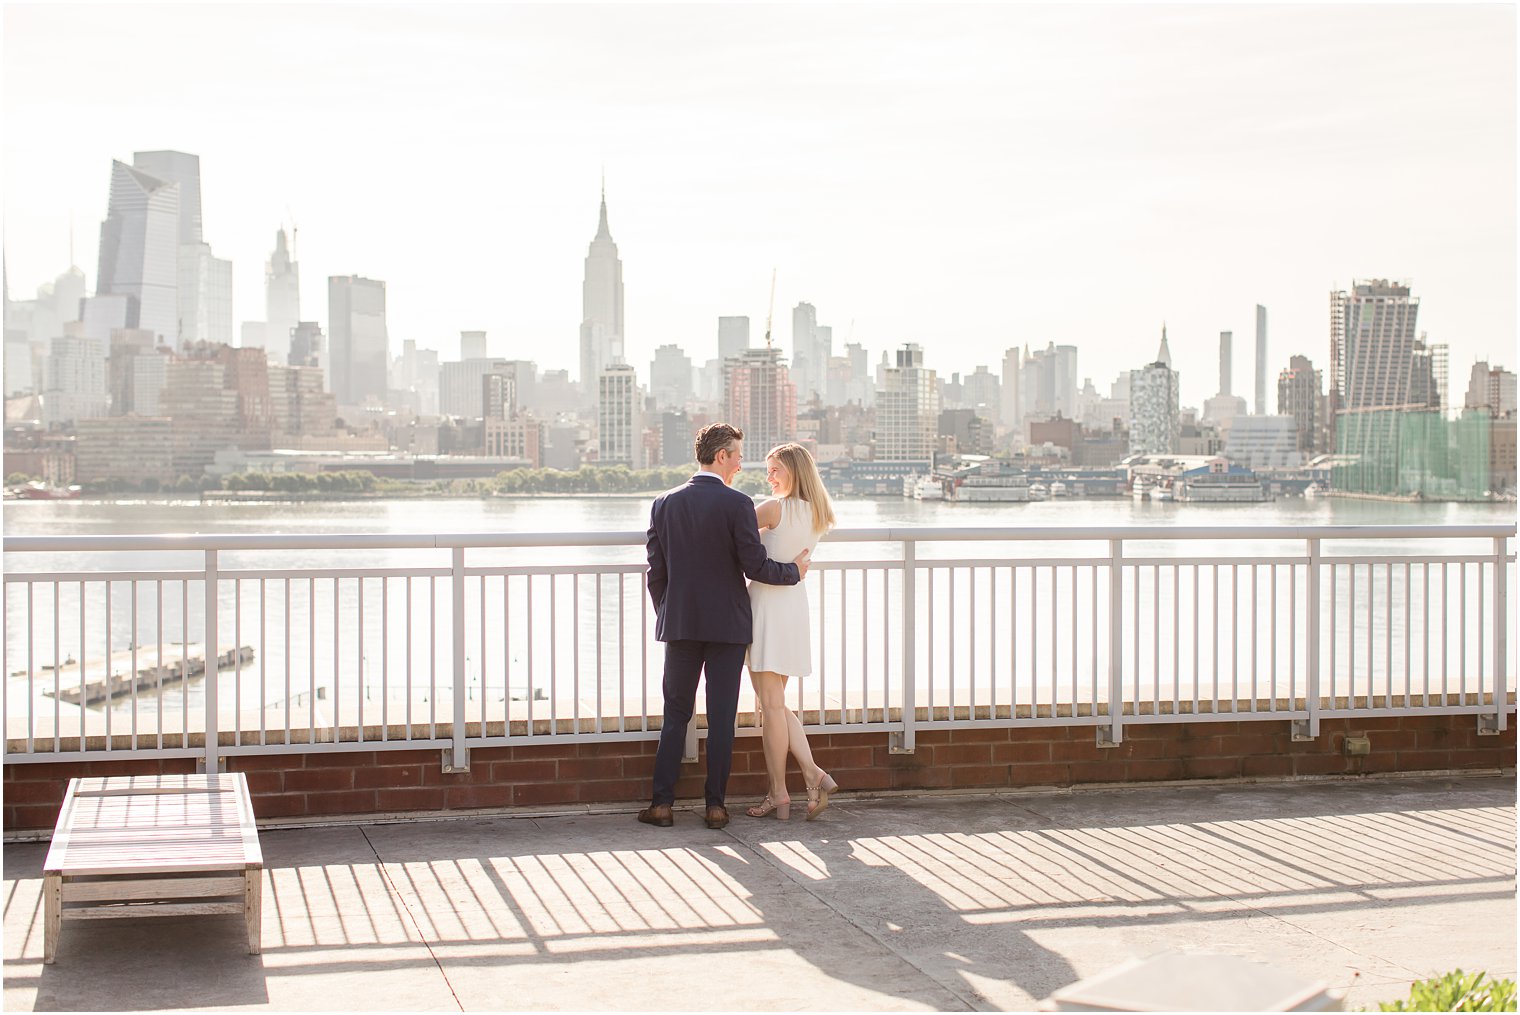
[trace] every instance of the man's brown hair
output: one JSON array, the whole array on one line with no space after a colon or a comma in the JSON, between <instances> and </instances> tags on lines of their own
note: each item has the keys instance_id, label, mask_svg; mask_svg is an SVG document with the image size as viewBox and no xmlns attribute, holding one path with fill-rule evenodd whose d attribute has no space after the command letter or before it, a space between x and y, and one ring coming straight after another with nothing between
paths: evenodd
<instances>
[{"instance_id":1,"label":"man's brown hair","mask_svg":"<svg viewBox=\"0 0 1520 1015\"><path fill-rule=\"evenodd\" d=\"M703 465L711 465L715 460L716 454L735 440L741 440L745 437L742 431L726 423L712 423L698 431L695 440L695 450L697 461Z\"/></svg>"}]
</instances>

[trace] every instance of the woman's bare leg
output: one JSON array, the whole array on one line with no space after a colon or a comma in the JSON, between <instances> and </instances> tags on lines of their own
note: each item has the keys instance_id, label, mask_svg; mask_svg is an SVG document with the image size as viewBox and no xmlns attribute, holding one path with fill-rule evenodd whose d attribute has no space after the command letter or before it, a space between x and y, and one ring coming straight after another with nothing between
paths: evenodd
<instances>
[{"instance_id":1,"label":"woman's bare leg","mask_svg":"<svg viewBox=\"0 0 1520 1015\"><path fill-rule=\"evenodd\" d=\"M792 737L788 717L795 721L786 707L784 694L787 676L767 671L751 671L751 678L762 712L762 741L769 783L769 791L772 802L779 804L789 802L789 794L786 788L786 760L789 743Z\"/></svg>"},{"instance_id":2,"label":"woman's bare leg","mask_svg":"<svg viewBox=\"0 0 1520 1015\"><path fill-rule=\"evenodd\" d=\"M805 783L810 786L816 786L822 777L822 770L814 762L803 726L795 713L789 709L785 711L789 733L788 740L790 752L797 761L804 777Z\"/></svg>"}]
</instances>

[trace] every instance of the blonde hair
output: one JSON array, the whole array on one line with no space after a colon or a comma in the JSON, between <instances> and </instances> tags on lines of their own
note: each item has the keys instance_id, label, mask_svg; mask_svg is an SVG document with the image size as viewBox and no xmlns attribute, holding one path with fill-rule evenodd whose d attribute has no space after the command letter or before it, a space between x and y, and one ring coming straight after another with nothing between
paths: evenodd
<instances>
[{"instance_id":1,"label":"blonde hair","mask_svg":"<svg viewBox=\"0 0 1520 1015\"><path fill-rule=\"evenodd\" d=\"M813 520L813 530L820 534L827 532L836 523L831 499L822 481L813 458L806 448L796 443L785 443L772 448L766 456L767 460L775 459L788 471L792 479L792 488L786 499L798 499L810 504Z\"/></svg>"}]
</instances>

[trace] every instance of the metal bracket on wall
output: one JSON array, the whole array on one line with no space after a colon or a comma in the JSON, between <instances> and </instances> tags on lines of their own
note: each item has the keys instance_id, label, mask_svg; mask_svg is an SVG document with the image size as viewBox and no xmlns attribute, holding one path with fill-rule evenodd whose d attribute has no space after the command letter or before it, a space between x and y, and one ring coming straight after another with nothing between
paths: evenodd
<instances>
[{"instance_id":1,"label":"metal bracket on wall","mask_svg":"<svg viewBox=\"0 0 1520 1015\"><path fill-rule=\"evenodd\" d=\"M1477 734L1481 736L1496 736L1502 733L1498 714L1478 713L1477 718Z\"/></svg>"},{"instance_id":2,"label":"metal bracket on wall","mask_svg":"<svg viewBox=\"0 0 1520 1015\"><path fill-rule=\"evenodd\" d=\"M683 750L682 763L695 763L698 759L698 729L694 718L688 723Z\"/></svg>"},{"instance_id":3,"label":"metal bracket on wall","mask_svg":"<svg viewBox=\"0 0 1520 1015\"><path fill-rule=\"evenodd\" d=\"M916 753L916 745L905 745L906 734L901 731L889 733L889 755L904 755Z\"/></svg>"},{"instance_id":4,"label":"metal bracket on wall","mask_svg":"<svg viewBox=\"0 0 1520 1015\"><path fill-rule=\"evenodd\" d=\"M443 748L441 752L442 760L442 773L447 774L458 774L470 772L470 760L468 748L461 751L460 755L456 760L454 748Z\"/></svg>"},{"instance_id":5,"label":"metal bracket on wall","mask_svg":"<svg viewBox=\"0 0 1520 1015\"><path fill-rule=\"evenodd\" d=\"M1291 742L1311 742L1317 739L1317 730L1315 730L1313 721L1309 719L1290 720L1291 736Z\"/></svg>"},{"instance_id":6,"label":"metal bracket on wall","mask_svg":"<svg viewBox=\"0 0 1520 1015\"><path fill-rule=\"evenodd\" d=\"M1114 739L1112 726L1107 724L1095 726L1096 733L1095 740L1096 747L1102 749L1120 747L1120 741Z\"/></svg>"}]
</instances>

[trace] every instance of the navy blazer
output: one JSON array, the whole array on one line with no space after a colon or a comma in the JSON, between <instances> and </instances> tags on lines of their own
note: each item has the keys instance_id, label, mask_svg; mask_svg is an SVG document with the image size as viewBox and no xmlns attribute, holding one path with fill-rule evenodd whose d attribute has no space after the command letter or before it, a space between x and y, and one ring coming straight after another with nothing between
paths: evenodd
<instances>
[{"instance_id":1,"label":"navy blazer","mask_svg":"<svg viewBox=\"0 0 1520 1015\"><path fill-rule=\"evenodd\" d=\"M798 565L770 560L760 539L754 502L749 496L726 485L717 474L698 472L683 485L659 495L653 502L647 539L648 569L647 584L657 615L656 636L659 641L693 640L745 644L752 642L752 615L745 577L771 585L795 585L800 579Z\"/></svg>"}]
</instances>

